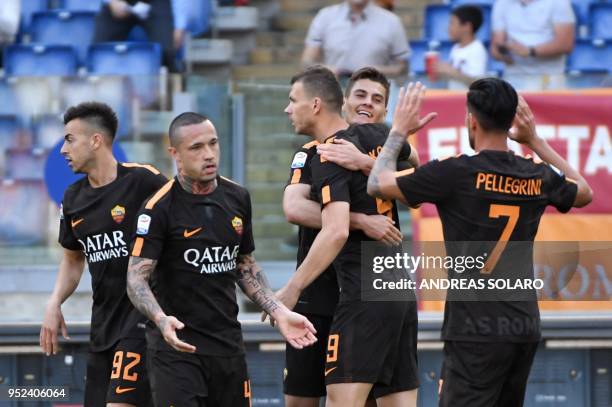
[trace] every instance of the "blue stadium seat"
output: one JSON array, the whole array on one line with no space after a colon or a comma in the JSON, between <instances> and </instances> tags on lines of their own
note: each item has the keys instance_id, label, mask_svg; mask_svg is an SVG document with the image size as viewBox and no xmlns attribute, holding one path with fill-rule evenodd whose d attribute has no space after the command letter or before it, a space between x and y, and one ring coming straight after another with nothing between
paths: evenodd
<instances>
[{"instance_id":1,"label":"blue stadium seat","mask_svg":"<svg viewBox=\"0 0 612 407\"><path fill-rule=\"evenodd\" d=\"M213 11L212 8L212 0L197 0L188 3L189 7L189 13L188 11L189 18L186 29L193 37L207 33L210 29L210 23Z\"/></svg>"},{"instance_id":2,"label":"blue stadium seat","mask_svg":"<svg viewBox=\"0 0 612 407\"><path fill-rule=\"evenodd\" d=\"M21 19L20 23L21 27L20 32L29 32L32 15L36 12L48 10L48 0L23 0L20 2L21 10Z\"/></svg>"},{"instance_id":3,"label":"blue stadium seat","mask_svg":"<svg viewBox=\"0 0 612 407\"><path fill-rule=\"evenodd\" d=\"M155 43L131 43L126 42L122 43L101 43L90 46L88 56L88 66L90 74L105 75L158 75L161 67L161 47Z\"/></svg>"},{"instance_id":4,"label":"blue stadium seat","mask_svg":"<svg viewBox=\"0 0 612 407\"><path fill-rule=\"evenodd\" d=\"M454 7L462 5L487 5L492 6L496 0L450 0L450 4Z\"/></svg>"},{"instance_id":5,"label":"blue stadium seat","mask_svg":"<svg viewBox=\"0 0 612 407\"><path fill-rule=\"evenodd\" d=\"M591 38L596 39L612 39L612 2L608 3L602 3L595 3L590 6L590 26L589 33Z\"/></svg>"},{"instance_id":6,"label":"blue stadium seat","mask_svg":"<svg viewBox=\"0 0 612 407\"><path fill-rule=\"evenodd\" d=\"M135 94L142 106L146 106L156 101L159 95L159 77L161 65L161 47L158 43L139 42L133 43L126 42L122 43L105 43L95 44L90 47L88 56L89 72L94 75L117 75L129 76Z\"/></svg>"},{"instance_id":7,"label":"blue stadium seat","mask_svg":"<svg viewBox=\"0 0 612 407\"><path fill-rule=\"evenodd\" d=\"M0 115L0 154L4 154L5 149L16 148L19 144L18 139L20 131L20 126L18 118L14 115Z\"/></svg>"},{"instance_id":8,"label":"blue stadium seat","mask_svg":"<svg viewBox=\"0 0 612 407\"><path fill-rule=\"evenodd\" d=\"M429 41L425 40L413 40L409 42L411 51L411 54L409 62L409 68L412 73L417 74L421 74L425 73L425 54L430 50Z\"/></svg>"},{"instance_id":9,"label":"blue stadium seat","mask_svg":"<svg viewBox=\"0 0 612 407\"><path fill-rule=\"evenodd\" d=\"M16 246L40 244L44 241L46 233L46 227L48 220L48 209L49 201L43 180L14 180L2 179L0 183L0 195L4 204L0 206L0 246ZM17 215L15 208L20 208Z\"/></svg>"},{"instance_id":10,"label":"blue stadium seat","mask_svg":"<svg viewBox=\"0 0 612 407\"><path fill-rule=\"evenodd\" d=\"M589 10L591 4L600 2L598 0L572 0L573 9L576 15L577 23L581 25L588 24L590 11Z\"/></svg>"},{"instance_id":11,"label":"blue stadium seat","mask_svg":"<svg viewBox=\"0 0 612 407\"><path fill-rule=\"evenodd\" d=\"M612 73L612 40L593 40L577 39L573 52L569 56L567 66L567 71L572 74L583 73L603 73L608 72Z\"/></svg>"},{"instance_id":12,"label":"blue stadium seat","mask_svg":"<svg viewBox=\"0 0 612 407\"><path fill-rule=\"evenodd\" d=\"M424 33L424 38L431 40L449 40L448 29L451 12L453 7L450 5L428 5L425 10ZM485 5L480 5L483 13L483 23L476 35L481 41L489 41L491 34L491 6Z\"/></svg>"},{"instance_id":13,"label":"blue stadium seat","mask_svg":"<svg viewBox=\"0 0 612 407\"><path fill-rule=\"evenodd\" d=\"M102 0L62 0L60 3L60 8L67 10L74 11L83 11L98 12L102 4Z\"/></svg>"},{"instance_id":14,"label":"blue stadium seat","mask_svg":"<svg viewBox=\"0 0 612 407\"><path fill-rule=\"evenodd\" d=\"M32 180L30 179L40 180L44 180L44 169L46 158L45 150L40 148L35 148L33 149L11 149L6 151L6 169L5 167L6 178L14 180Z\"/></svg>"},{"instance_id":15,"label":"blue stadium seat","mask_svg":"<svg viewBox=\"0 0 612 407\"><path fill-rule=\"evenodd\" d=\"M54 44L67 45L74 47L78 54L80 64L84 64L86 60L87 51L92 42L94 30L95 13L86 11L76 11L74 12L63 10L56 11L38 12L33 15L31 26L31 34L33 42L45 45L50 45Z\"/></svg>"},{"instance_id":16,"label":"blue stadium seat","mask_svg":"<svg viewBox=\"0 0 612 407\"><path fill-rule=\"evenodd\" d=\"M490 52L490 41L482 42L487 51L487 58L488 56L487 65L487 75L494 75L499 77L502 76L505 69L505 65L504 63L493 58Z\"/></svg>"},{"instance_id":17,"label":"blue stadium seat","mask_svg":"<svg viewBox=\"0 0 612 407\"><path fill-rule=\"evenodd\" d=\"M77 74L77 56L75 51L71 46L57 45L13 45L5 48L4 61L6 74L10 76L71 76Z\"/></svg>"},{"instance_id":18,"label":"blue stadium seat","mask_svg":"<svg viewBox=\"0 0 612 407\"><path fill-rule=\"evenodd\" d=\"M64 136L64 124L59 114L49 114L47 115L43 115L33 118L32 125L32 131L34 144L35 148L50 149Z\"/></svg>"},{"instance_id":19,"label":"blue stadium seat","mask_svg":"<svg viewBox=\"0 0 612 407\"><path fill-rule=\"evenodd\" d=\"M82 77L64 78L61 83L59 96L60 102L60 111L64 111L69 107L86 101L95 100L105 103L112 107L118 115L119 125L117 135L122 136L128 134L132 129L132 103L133 87L129 77L113 76L91 76L83 78ZM38 134L35 130L35 138L38 146L46 146L46 144L42 144Z\"/></svg>"},{"instance_id":20,"label":"blue stadium seat","mask_svg":"<svg viewBox=\"0 0 612 407\"><path fill-rule=\"evenodd\" d=\"M0 99L3 103L0 103L0 115L8 114L13 115L17 115L19 112L17 106L17 101L15 93L11 83L6 80L0 80Z\"/></svg>"}]
</instances>

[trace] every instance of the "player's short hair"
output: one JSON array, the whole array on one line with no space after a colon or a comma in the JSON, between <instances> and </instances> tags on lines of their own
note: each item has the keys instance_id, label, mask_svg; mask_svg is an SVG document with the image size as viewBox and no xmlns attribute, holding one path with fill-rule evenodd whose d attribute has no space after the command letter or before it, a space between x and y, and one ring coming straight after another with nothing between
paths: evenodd
<instances>
[{"instance_id":1,"label":"player's short hair","mask_svg":"<svg viewBox=\"0 0 612 407\"><path fill-rule=\"evenodd\" d=\"M84 102L74 106L69 107L64 114L63 119L64 124L66 124L73 120L78 119L83 120L91 126L105 133L113 140L116 134L118 126L118 120L116 114L111 107L104 103L91 101L92 102Z\"/></svg>"},{"instance_id":2,"label":"player's short hair","mask_svg":"<svg viewBox=\"0 0 612 407\"><path fill-rule=\"evenodd\" d=\"M452 10L452 15L456 16L461 23L462 24L468 23L471 24L473 33L476 33L483 24L483 16L481 8L477 6L471 5L465 5L457 7Z\"/></svg>"},{"instance_id":3,"label":"player's short hair","mask_svg":"<svg viewBox=\"0 0 612 407\"><path fill-rule=\"evenodd\" d=\"M376 69L372 67L364 67L354 72L351 76L348 82L345 92L345 96L348 97L350 94L356 82L363 79L371 80L380 84L384 87L385 91L385 107L388 103L390 90L390 84L386 76L382 73Z\"/></svg>"},{"instance_id":4,"label":"player's short hair","mask_svg":"<svg viewBox=\"0 0 612 407\"><path fill-rule=\"evenodd\" d=\"M495 78L483 78L472 83L467 94L467 103L468 109L476 118L482 128L486 131L497 131L506 132L510 129L516 113L518 102L518 96L516 90L507 82L501 79Z\"/></svg>"},{"instance_id":5,"label":"player's short hair","mask_svg":"<svg viewBox=\"0 0 612 407\"><path fill-rule=\"evenodd\" d=\"M310 97L319 97L327 107L334 112L340 113L343 105L343 96L341 87L337 79L331 70L320 65L316 65L308 68L293 77L291 80L292 85L298 82L302 83L306 94Z\"/></svg>"},{"instance_id":6,"label":"player's short hair","mask_svg":"<svg viewBox=\"0 0 612 407\"><path fill-rule=\"evenodd\" d=\"M184 112L175 117L172 121L169 127L169 138L171 146L176 146L180 138L179 129L182 127L202 123L208 120L208 117L202 114L193 112Z\"/></svg>"}]
</instances>

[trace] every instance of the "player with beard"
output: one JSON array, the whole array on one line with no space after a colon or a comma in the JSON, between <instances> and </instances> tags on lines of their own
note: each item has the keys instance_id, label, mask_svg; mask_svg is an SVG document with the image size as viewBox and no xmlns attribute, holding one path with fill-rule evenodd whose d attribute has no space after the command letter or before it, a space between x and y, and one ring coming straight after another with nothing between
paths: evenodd
<instances>
[{"instance_id":1,"label":"player with beard","mask_svg":"<svg viewBox=\"0 0 612 407\"><path fill-rule=\"evenodd\" d=\"M237 317L236 285L276 320L281 333L292 346L299 348L311 345L316 341L312 324L304 317L287 309L271 292L266 277L254 259L250 195L245 188L217 174L221 148L214 125L203 115L188 112L178 115L169 126L170 151L179 173L144 203L139 213L128 271L128 294L134 305L154 323L147 332L147 341L153 398L157 406L214 407L251 406L251 397L241 327Z\"/></svg>"},{"instance_id":2,"label":"player with beard","mask_svg":"<svg viewBox=\"0 0 612 407\"><path fill-rule=\"evenodd\" d=\"M297 268L301 265L321 227L321 206L311 195L312 174L311 161L318 151L322 157L345 168L369 174L378 151L374 150L371 155L363 152L347 139L338 139L334 144L320 144L316 141L308 142L295 153L291 166L289 179L283 195L283 209L288 221L299 226L298 239ZM325 396L325 359L327 351L327 341L321 341L313 346L299 350L290 347L286 347L286 363L284 373L285 404L289 407L315 407L319 405L319 398ZM364 124L383 123L386 115L390 84L385 76L374 68L366 67L354 72L347 85L343 110L348 124ZM294 310L306 316L313 322L320 338L327 338L338 299L338 285L332 264L315 281L302 291ZM392 218L381 214L368 215L358 212L350 212L350 228L362 230L368 237L389 245L401 245L402 235ZM416 156L416 150L412 150L410 156L411 162ZM385 139L380 137L381 146Z\"/></svg>"},{"instance_id":3,"label":"player with beard","mask_svg":"<svg viewBox=\"0 0 612 407\"><path fill-rule=\"evenodd\" d=\"M397 225L397 210L392 202L368 198L365 190L367 178L362 172L345 169L319 156L312 160L312 188L314 196L321 206L321 228L303 261L287 284L277 294L290 308L295 305L302 291L307 287L333 262L341 292L328 338L325 372L328 406L363 406L370 392L380 405L416 405L416 389L418 385L416 366L416 307L414 302L392 301L381 302L361 300L361 243L374 241L360 230L350 230L350 211L368 214L381 214L392 217ZM343 96L339 85L332 72L322 67L312 67L294 77L286 111L297 133L309 135L320 143L331 142L340 138L347 138L367 152L374 150L388 134L377 125L362 125L350 126L341 115ZM405 158L409 156L411 148L404 139ZM358 145L361 139L371 144L367 146Z\"/></svg>"},{"instance_id":4,"label":"player with beard","mask_svg":"<svg viewBox=\"0 0 612 407\"><path fill-rule=\"evenodd\" d=\"M409 86L407 95L401 90L397 108L407 112L393 129L368 179L368 192L377 198L401 200L411 206L426 202L435 203L441 220L447 256L458 256L490 254L481 270L475 267L467 271L448 270L449 278L480 278L484 276L507 278L522 276L533 279L533 254L531 250L515 251L508 241L533 242L544 211L549 204L564 213L575 207L583 207L592 201L592 191L585 179L536 134L534 117L527 104L506 81L495 78L486 78L473 82L468 91L466 122L470 145L477 153L471 156L462 155L441 160L434 160L411 172L396 173L395 162L407 130L420 121L419 117L424 88L419 84ZM518 301L516 291L512 298L498 297L484 301L467 301L448 290L442 332L444 352L440 406L522 406L529 373L541 337L539 310L535 290L527 290ZM508 148L508 138L527 146L545 162L517 156ZM504 187L494 187L495 180Z\"/></svg>"},{"instance_id":5,"label":"player with beard","mask_svg":"<svg viewBox=\"0 0 612 407\"><path fill-rule=\"evenodd\" d=\"M64 249L54 290L47 305L40 335L40 344L47 356L59 352L58 331L68 340L68 334L61 307L78 286L86 260L91 274L93 297L89 353L86 372L85 405L97 407L107 406L150 406L150 392L145 363L145 348L144 325L146 318L133 308L125 291L131 229L135 223L137 211L144 200L163 185L168 180L153 166L117 162L112 153L112 146L117 128L117 117L110 107L102 103L88 102L69 108L64 115L65 135L61 152L74 172L86 175L68 187L63 197L60 219L59 242Z\"/></svg>"}]
</instances>

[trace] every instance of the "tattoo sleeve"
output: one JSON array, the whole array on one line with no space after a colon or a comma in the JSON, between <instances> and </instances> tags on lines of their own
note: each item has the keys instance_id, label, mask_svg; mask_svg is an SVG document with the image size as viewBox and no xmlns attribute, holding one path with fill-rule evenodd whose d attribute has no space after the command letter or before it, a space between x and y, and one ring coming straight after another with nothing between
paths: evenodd
<instances>
[{"instance_id":1,"label":"tattoo sleeve","mask_svg":"<svg viewBox=\"0 0 612 407\"><path fill-rule=\"evenodd\" d=\"M256 262L252 254L238 255L237 271L238 279L238 284L243 291L250 299L261 307L266 313L270 314L279 308L279 304L274 295L271 289L268 281L263 271Z\"/></svg>"},{"instance_id":2,"label":"tattoo sleeve","mask_svg":"<svg viewBox=\"0 0 612 407\"><path fill-rule=\"evenodd\" d=\"M157 264L157 260L138 257L130 257L127 275L127 293L131 301L137 309L152 321L155 321L155 316L163 312L152 292L149 283L149 279Z\"/></svg>"},{"instance_id":3,"label":"tattoo sleeve","mask_svg":"<svg viewBox=\"0 0 612 407\"><path fill-rule=\"evenodd\" d=\"M390 133L382 150L376 159L372 170L368 179L368 189L374 195L378 197L381 193L379 178L381 173L387 171L395 172L397 168L397 161L400 151L406 140L404 136L398 132L395 131Z\"/></svg>"}]
</instances>

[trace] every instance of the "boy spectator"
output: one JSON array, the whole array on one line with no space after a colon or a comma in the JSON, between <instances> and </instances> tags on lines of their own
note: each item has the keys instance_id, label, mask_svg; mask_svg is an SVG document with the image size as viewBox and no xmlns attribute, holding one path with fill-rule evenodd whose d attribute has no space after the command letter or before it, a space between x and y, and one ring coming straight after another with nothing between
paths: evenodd
<instances>
[{"instance_id":1,"label":"boy spectator","mask_svg":"<svg viewBox=\"0 0 612 407\"><path fill-rule=\"evenodd\" d=\"M487 51L483 44L475 35L483 23L483 17L481 9L477 6L466 5L455 8L452 13L449 23L449 38L456 43L451 50L449 63L439 62L436 65L435 70L439 76L449 80L448 85L449 89L466 89L475 80L480 77L485 75L487 63Z\"/></svg>"}]
</instances>

